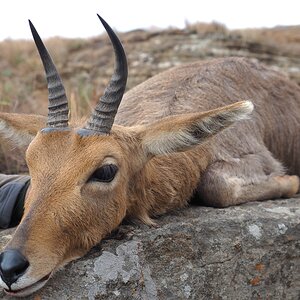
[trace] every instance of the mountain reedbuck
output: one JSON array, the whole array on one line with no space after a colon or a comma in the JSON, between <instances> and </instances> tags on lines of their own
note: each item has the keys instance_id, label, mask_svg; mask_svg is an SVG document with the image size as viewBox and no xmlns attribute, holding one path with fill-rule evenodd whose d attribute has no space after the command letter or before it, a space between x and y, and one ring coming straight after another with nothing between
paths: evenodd
<instances>
[{"instance_id":1,"label":"mountain reedbuck","mask_svg":"<svg viewBox=\"0 0 300 300\"><path fill-rule=\"evenodd\" d=\"M48 53L33 25L29 23L46 72L49 94L49 112L47 118L41 116L0 113L0 137L12 140L18 146L27 146L26 159L31 177L31 184L26 198L24 215L12 238L0 256L1 285L7 293L16 296L25 296L41 288L59 267L83 255L118 226L125 217L138 219L148 224L153 224L152 217L180 207L184 207L192 196L203 204L218 207L225 207L252 201L294 196L298 191L299 178L300 162L299 148L300 138L300 88L281 74L245 58L227 58L195 63L174 68L150 79L126 93L121 103L127 80L127 65L125 53L119 40L107 23L99 16L112 42L116 58L114 75L91 116L84 124L78 125L68 121L68 103L62 82Z\"/></svg>"}]
</instances>

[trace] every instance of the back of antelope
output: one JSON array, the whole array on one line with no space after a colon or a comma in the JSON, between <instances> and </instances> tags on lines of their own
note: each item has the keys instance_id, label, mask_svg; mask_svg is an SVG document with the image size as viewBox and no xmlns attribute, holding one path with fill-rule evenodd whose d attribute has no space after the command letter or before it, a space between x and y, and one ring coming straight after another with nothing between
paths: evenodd
<instances>
[{"instance_id":1,"label":"back of antelope","mask_svg":"<svg viewBox=\"0 0 300 300\"><path fill-rule=\"evenodd\" d=\"M91 116L84 124L78 125L68 120L68 102L63 85L50 56L34 27L29 23L45 69L49 92L49 112L47 118L42 116L0 113L0 133L2 138L8 138L18 146L27 146L26 159L31 177L31 184L26 199L24 215L12 239L5 248L0 258L1 285L7 293L16 296L26 296L41 288L59 267L84 254L119 225L125 217L138 219L148 224L153 224L152 217L179 207L184 207L192 196L201 203L217 207L224 207L252 201L294 196L299 187L299 160L300 88L281 74L245 58L228 58L196 63L175 68L154 77L126 93L121 103L127 80L127 65L125 53L119 40L107 23L99 16L112 42L116 58L114 75Z\"/></svg>"}]
</instances>

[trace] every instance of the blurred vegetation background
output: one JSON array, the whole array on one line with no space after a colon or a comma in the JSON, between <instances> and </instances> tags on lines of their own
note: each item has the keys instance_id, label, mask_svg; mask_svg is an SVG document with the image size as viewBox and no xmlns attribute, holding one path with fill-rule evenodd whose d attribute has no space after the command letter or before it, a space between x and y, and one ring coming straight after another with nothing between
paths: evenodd
<instances>
[{"instance_id":1,"label":"blurred vegetation background","mask_svg":"<svg viewBox=\"0 0 300 300\"><path fill-rule=\"evenodd\" d=\"M127 54L129 66L129 76L127 90L160 72L175 66L187 63L216 57L235 56L246 56L254 60L258 60L285 74L300 84L300 26L278 27L267 29L230 30L218 23L186 24L186 29L147 30L137 30L119 34ZM102 94L113 72L113 66L114 58L112 48L107 36L103 35L92 39L73 39L55 38L44 41L52 56L64 82L71 106L71 115L78 117L87 116ZM6 40L0 43L0 110L6 112L30 113L47 115L47 90L43 67L33 42L29 41ZM24 150L16 149L0 140L0 173L23 173L27 171L24 159Z\"/></svg>"}]
</instances>

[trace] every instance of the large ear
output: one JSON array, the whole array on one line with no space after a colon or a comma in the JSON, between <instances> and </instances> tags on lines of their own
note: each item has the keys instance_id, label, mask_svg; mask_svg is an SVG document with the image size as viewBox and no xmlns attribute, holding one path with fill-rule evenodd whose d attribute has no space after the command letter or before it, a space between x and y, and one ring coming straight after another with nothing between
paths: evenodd
<instances>
[{"instance_id":1,"label":"large ear","mask_svg":"<svg viewBox=\"0 0 300 300\"><path fill-rule=\"evenodd\" d=\"M0 113L0 139L4 139L18 147L27 147L40 129L46 127L47 118L43 116L32 115L9 113Z\"/></svg>"},{"instance_id":2,"label":"large ear","mask_svg":"<svg viewBox=\"0 0 300 300\"><path fill-rule=\"evenodd\" d=\"M147 155L157 155L183 151L187 150L196 145L200 144L210 137L214 135L239 120L246 119L253 109L253 104L249 101L243 101L202 113L194 113L175 116L167 118L143 128L139 134L142 141L142 145Z\"/></svg>"}]
</instances>

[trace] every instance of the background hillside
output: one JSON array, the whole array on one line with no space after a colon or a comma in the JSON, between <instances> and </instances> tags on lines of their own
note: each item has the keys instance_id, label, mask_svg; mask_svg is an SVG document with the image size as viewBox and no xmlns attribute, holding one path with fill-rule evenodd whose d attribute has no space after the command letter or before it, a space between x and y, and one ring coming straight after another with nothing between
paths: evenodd
<instances>
[{"instance_id":1,"label":"background hillside","mask_svg":"<svg viewBox=\"0 0 300 300\"><path fill-rule=\"evenodd\" d=\"M172 29L156 31L137 30L119 34L128 56L129 70L128 89L144 81L148 78L166 69L182 64L216 57L235 56L246 56L264 63L275 69L281 70L300 85L300 26L286 27L278 27L271 29L261 29L228 31L224 26L216 23L208 24L199 23L186 26L184 30ZM65 39L57 38L44 41L52 55L52 56L63 79L71 104L71 113L80 116L87 114L101 95L113 72L113 63L114 59L110 43L105 34L92 39ZM7 40L0 43L0 110L10 112L33 113L47 115L47 92L43 68L33 42L25 41L13 41ZM11 146L0 143L0 171L5 173L26 172L26 168L20 152L16 149L12 150Z\"/></svg>"}]
</instances>

